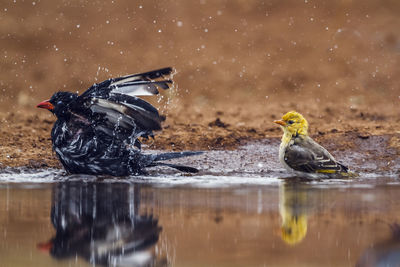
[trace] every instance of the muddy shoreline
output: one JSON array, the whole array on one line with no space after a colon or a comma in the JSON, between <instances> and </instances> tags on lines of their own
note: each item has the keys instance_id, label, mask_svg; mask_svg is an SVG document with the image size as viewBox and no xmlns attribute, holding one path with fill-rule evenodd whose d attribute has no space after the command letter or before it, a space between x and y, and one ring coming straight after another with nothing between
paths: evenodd
<instances>
[{"instance_id":1,"label":"muddy shoreline","mask_svg":"<svg viewBox=\"0 0 400 267\"><path fill-rule=\"evenodd\" d=\"M171 113L164 125L164 129L156 134L155 139L143 140L144 146L143 150L150 149L170 151L197 150L235 150L240 146L250 142L270 139L279 140L281 133L280 128L270 123L265 125L261 124L257 127L242 125L237 126L227 123L235 119L219 113L220 116L212 120L198 120L196 124L175 123L171 120L176 116ZM0 168L11 167L26 167L35 169L44 168L62 168L51 148L50 132L55 119L52 115L38 113L37 115L30 115L11 113L0 113L2 127L0 139L1 148ZM334 154L343 156L346 152L357 153L369 153L378 162L388 162L399 157L400 153L400 132L395 130L396 125L387 124L380 121L367 123L349 120L344 124L339 124L338 127L332 128L328 125L323 125L317 122L324 120L316 118L309 122L319 126L318 131L311 129L311 136ZM385 170L385 165L380 168ZM388 163L387 168L392 167Z\"/></svg>"}]
</instances>

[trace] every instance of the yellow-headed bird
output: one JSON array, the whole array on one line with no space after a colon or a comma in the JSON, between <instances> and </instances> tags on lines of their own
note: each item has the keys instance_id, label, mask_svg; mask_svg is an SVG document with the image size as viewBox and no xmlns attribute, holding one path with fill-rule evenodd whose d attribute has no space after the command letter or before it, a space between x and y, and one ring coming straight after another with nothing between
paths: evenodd
<instances>
[{"instance_id":1,"label":"yellow-headed bird","mask_svg":"<svg viewBox=\"0 0 400 267\"><path fill-rule=\"evenodd\" d=\"M336 161L334 157L324 148L313 140L308 134L308 123L304 117L299 113L294 111L290 111L283 116L281 120L273 121L280 125L284 132L281 143L279 153L279 158L284 167L289 170L294 172L299 175L315 178L328 175L329 176L349 176L348 167Z\"/></svg>"}]
</instances>

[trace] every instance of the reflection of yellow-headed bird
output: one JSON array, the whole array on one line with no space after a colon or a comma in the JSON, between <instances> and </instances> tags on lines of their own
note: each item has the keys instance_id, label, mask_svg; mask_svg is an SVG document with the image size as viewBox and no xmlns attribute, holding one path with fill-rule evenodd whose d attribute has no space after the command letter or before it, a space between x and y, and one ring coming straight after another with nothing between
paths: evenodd
<instances>
[{"instance_id":1,"label":"reflection of yellow-headed bird","mask_svg":"<svg viewBox=\"0 0 400 267\"><path fill-rule=\"evenodd\" d=\"M339 175L348 176L348 168L335 160L333 156L328 151L313 140L308 134L308 122L299 112L291 111L283 116L281 120L273 121L281 126L284 132L279 152L279 158L284 167L289 170L294 171L298 174L305 174L312 177L317 177L322 174L331 175Z\"/></svg>"},{"instance_id":2,"label":"reflection of yellow-headed bird","mask_svg":"<svg viewBox=\"0 0 400 267\"><path fill-rule=\"evenodd\" d=\"M307 231L307 216L305 215L295 216L292 214L282 214L283 219L283 223L281 228L282 232L282 238L287 244L294 245L298 243L303 240L306 235Z\"/></svg>"},{"instance_id":3,"label":"reflection of yellow-headed bird","mask_svg":"<svg viewBox=\"0 0 400 267\"><path fill-rule=\"evenodd\" d=\"M293 188L292 184L283 184L280 191L280 214L282 219L281 232L282 236L282 240L291 245L295 245L302 241L306 235L307 231L307 192L303 190L298 190L298 188Z\"/></svg>"}]
</instances>

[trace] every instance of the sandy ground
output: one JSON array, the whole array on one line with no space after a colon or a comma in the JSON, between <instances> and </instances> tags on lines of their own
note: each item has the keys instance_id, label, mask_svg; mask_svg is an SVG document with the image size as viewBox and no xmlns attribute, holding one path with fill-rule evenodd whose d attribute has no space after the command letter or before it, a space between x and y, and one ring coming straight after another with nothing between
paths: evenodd
<instances>
[{"instance_id":1,"label":"sandy ground","mask_svg":"<svg viewBox=\"0 0 400 267\"><path fill-rule=\"evenodd\" d=\"M390 151L386 154L372 155L385 160L399 156L400 146L400 63L399 59L400 47L400 4L396 1L240 1L138 1L108 1L104 2L74 1L65 2L45 0L36 2L22 1L0 3L0 18L0 93L0 167L30 166L34 168L59 166L51 147L50 132L55 118L47 111L34 108L37 103L50 97L55 91L62 90L82 92L92 84L111 77L169 66L176 68L175 89L163 93L163 99L150 99L167 118L163 128L148 144L151 149L182 150L232 149L248 141L267 138L278 138L281 134L280 129L271 122L293 108L302 113L309 121L311 134L331 151L344 150L360 150L359 142L372 136L383 136L385 141L376 144L378 151Z\"/></svg>"}]
</instances>

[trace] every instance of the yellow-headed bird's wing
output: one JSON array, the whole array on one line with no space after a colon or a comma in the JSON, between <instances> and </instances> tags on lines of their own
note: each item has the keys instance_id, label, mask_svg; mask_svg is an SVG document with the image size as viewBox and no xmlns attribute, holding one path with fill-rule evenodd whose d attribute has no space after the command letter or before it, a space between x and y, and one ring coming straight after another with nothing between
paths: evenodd
<instances>
[{"instance_id":1,"label":"yellow-headed bird's wing","mask_svg":"<svg viewBox=\"0 0 400 267\"><path fill-rule=\"evenodd\" d=\"M335 160L333 156L325 149L308 136L298 136L294 137L288 146L285 151L284 159L287 164L296 171L300 171L310 173L326 173L328 174L347 173L348 168Z\"/></svg>"}]
</instances>

